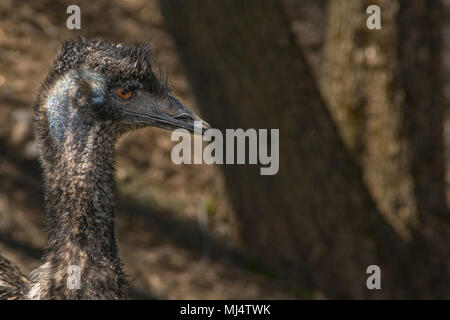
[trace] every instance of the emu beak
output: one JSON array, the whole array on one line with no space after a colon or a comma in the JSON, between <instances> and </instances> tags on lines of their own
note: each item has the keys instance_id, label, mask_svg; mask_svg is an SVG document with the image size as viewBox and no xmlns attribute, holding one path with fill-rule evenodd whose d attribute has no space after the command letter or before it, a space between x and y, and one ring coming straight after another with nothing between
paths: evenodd
<instances>
[{"instance_id":1,"label":"emu beak","mask_svg":"<svg viewBox=\"0 0 450 320\"><path fill-rule=\"evenodd\" d=\"M211 127L207 122L203 120L183 104L177 99L170 95L162 99L148 100L141 104L142 107L133 110L127 109L123 112L133 116L133 118L139 122L144 123L148 126L153 126L173 131L177 129L185 129L194 134L201 134Z\"/></svg>"},{"instance_id":2,"label":"emu beak","mask_svg":"<svg viewBox=\"0 0 450 320\"><path fill-rule=\"evenodd\" d=\"M193 133L202 133L211 127L207 122L203 120L188 108L184 105L177 99L169 95L168 100L168 110L174 110L176 111L175 115L171 116L173 120L172 124L178 127L176 128L182 128L187 130Z\"/></svg>"}]
</instances>

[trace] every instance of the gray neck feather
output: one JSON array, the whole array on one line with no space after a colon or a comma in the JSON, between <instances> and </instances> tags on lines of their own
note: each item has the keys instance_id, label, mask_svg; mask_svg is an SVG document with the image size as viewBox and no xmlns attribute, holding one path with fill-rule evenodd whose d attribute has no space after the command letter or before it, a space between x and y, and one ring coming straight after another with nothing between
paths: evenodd
<instances>
[{"instance_id":1,"label":"gray neck feather","mask_svg":"<svg viewBox=\"0 0 450 320\"><path fill-rule=\"evenodd\" d=\"M29 285L25 291L25 297L45 299L53 298L70 299L88 299L99 298L110 299L123 298L122 288L125 282L115 242L113 220L114 188L114 147L116 136L112 125L106 121L95 124L84 121L68 121L68 119L78 119L77 109L70 105L71 97L62 98L64 112L60 112L56 118L46 119L47 127L41 131L48 130L46 135L39 135L42 155L41 159L44 170L49 239L42 266L32 272ZM47 115L53 116L59 111L51 102L52 93L47 101ZM70 87L65 87L66 93L74 90ZM64 139L60 136L63 128Z\"/></svg>"}]
</instances>

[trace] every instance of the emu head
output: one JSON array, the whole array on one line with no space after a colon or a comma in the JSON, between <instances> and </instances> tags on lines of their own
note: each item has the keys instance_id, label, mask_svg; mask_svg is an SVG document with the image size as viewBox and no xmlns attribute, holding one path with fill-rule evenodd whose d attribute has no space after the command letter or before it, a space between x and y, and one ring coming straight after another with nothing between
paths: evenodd
<instances>
[{"instance_id":1,"label":"emu head","mask_svg":"<svg viewBox=\"0 0 450 320\"><path fill-rule=\"evenodd\" d=\"M166 80L157 75L152 68L151 54L146 46L126 46L97 39L88 40L80 38L65 42L40 92L35 108L35 119L37 123L37 134L42 138L50 138L55 141L64 142L68 135L78 132L87 131L101 123L110 129L109 133L117 136L127 131L146 126L153 126L171 130L182 128L194 132L194 120L202 120L171 95ZM209 126L203 122L203 130Z\"/></svg>"}]
</instances>

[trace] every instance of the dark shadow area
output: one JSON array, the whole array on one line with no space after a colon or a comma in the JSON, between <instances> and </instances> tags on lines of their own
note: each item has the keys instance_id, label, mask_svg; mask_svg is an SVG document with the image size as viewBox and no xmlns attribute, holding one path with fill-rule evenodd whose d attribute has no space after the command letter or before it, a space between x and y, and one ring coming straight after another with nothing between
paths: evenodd
<instances>
[{"instance_id":1,"label":"dark shadow area","mask_svg":"<svg viewBox=\"0 0 450 320\"><path fill-rule=\"evenodd\" d=\"M30 257L36 260L39 260L42 256L44 254L44 250L42 248L34 247L30 245L13 239L8 235L2 232L0 232L0 243L1 243L10 248L18 251L25 255Z\"/></svg>"},{"instance_id":2,"label":"dark shadow area","mask_svg":"<svg viewBox=\"0 0 450 320\"><path fill-rule=\"evenodd\" d=\"M155 210L151 207L145 204L128 197L120 196L117 203L117 214L123 216L137 216L145 219L150 232L157 232L157 233L177 246L190 251L201 257L205 257L218 262L246 268L250 266L256 267L258 265L257 258L253 258L237 248L227 244L225 239L204 231L200 227L197 222L192 220L168 211ZM268 270L262 273L274 274Z\"/></svg>"},{"instance_id":3,"label":"dark shadow area","mask_svg":"<svg viewBox=\"0 0 450 320\"><path fill-rule=\"evenodd\" d=\"M132 286L131 286L126 290L128 298L134 300L147 300L166 299L163 297L158 297L151 295L144 291Z\"/></svg>"}]
</instances>

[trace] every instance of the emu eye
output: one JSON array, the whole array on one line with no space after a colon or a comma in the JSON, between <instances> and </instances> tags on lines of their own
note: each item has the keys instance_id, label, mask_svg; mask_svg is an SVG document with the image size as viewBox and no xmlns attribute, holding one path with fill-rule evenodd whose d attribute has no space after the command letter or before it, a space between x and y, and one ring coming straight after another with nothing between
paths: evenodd
<instances>
[{"instance_id":1,"label":"emu eye","mask_svg":"<svg viewBox=\"0 0 450 320\"><path fill-rule=\"evenodd\" d=\"M118 88L116 91L117 96L123 99L127 99L131 98L134 92L131 90L130 90L123 88Z\"/></svg>"}]
</instances>

